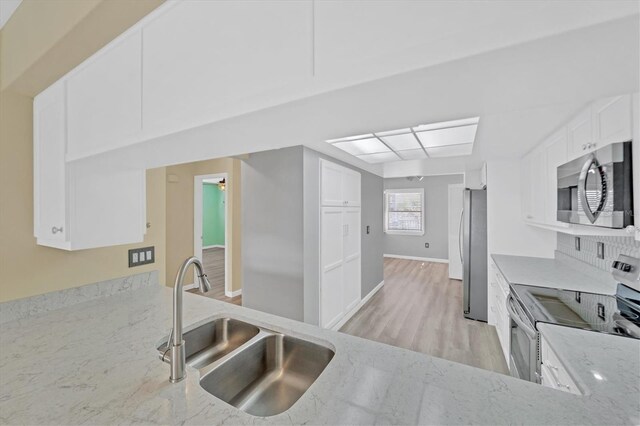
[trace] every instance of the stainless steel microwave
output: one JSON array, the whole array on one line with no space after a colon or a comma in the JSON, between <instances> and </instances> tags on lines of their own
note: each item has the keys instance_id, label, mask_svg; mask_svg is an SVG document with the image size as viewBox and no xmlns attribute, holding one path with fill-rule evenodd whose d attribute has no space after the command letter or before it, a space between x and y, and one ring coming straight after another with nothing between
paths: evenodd
<instances>
[{"instance_id":1,"label":"stainless steel microwave","mask_svg":"<svg viewBox=\"0 0 640 426\"><path fill-rule=\"evenodd\" d=\"M633 182L632 143L631 141L611 144L557 167L557 220L563 222L612 228L624 228L630 225L634 225L633 204Z\"/></svg>"}]
</instances>

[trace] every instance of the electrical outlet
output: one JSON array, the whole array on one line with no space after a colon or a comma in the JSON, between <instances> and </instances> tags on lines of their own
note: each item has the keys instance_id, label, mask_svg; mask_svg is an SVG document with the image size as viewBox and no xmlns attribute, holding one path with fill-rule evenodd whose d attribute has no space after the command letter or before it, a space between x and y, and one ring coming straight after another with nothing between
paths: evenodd
<instances>
[{"instance_id":1,"label":"electrical outlet","mask_svg":"<svg viewBox=\"0 0 640 426\"><path fill-rule=\"evenodd\" d=\"M130 249L128 252L129 268L134 267L152 263L156 262L155 261L155 246L150 246L152 247L147 247L134 249Z\"/></svg>"},{"instance_id":2,"label":"electrical outlet","mask_svg":"<svg viewBox=\"0 0 640 426\"><path fill-rule=\"evenodd\" d=\"M602 242L598 242L597 245L597 257L601 259L603 259L605 258L605 254L604 243Z\"/></svg>"},{"instance_id":3,"label":"electrical outlet","mask_svg":"<svg viewBox=\"0 0 640 426\"><path fill-rule=\"evenodd\" d=\"M576 251L580 251L581 250L580 243L580 237L575 237L574 239L575 245L575 249Z\"/></svg>"},{"instance_id":4,"label":"electrical outlet","mask_svg":"<svg viewBox=\"0 0 640 426\"><path fill-rule=\"evenodd\" d=\"M425 243L425 248L429 248L429 243Z\"/></svg>"}]
</instances>

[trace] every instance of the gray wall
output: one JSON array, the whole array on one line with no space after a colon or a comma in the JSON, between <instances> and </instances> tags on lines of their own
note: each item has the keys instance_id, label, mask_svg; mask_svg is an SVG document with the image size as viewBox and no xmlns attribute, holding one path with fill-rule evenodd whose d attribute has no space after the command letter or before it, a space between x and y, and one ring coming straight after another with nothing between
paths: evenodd
<instances>
[{"instance_id":1,"label":"gray wall","mask_svg":"<svg viewBox=\"0 0 640 426\"><path fill-rule=\"evenodd\" d=\"M405 178L398 178L384 179L384 189L423 188L425 195L425 234L421 236L391 235L384 234L384 254L420 257L439 259L448 259L448 185L463 183L463 174L456 175L427 176L420 182L415 181L411 182ZM429 243L429 248L425 248L425 243Z\"/></svg>"},{"instance_id":2,"label":"gray wall","mask_svg":"<svg viewBox=\"0 0 640 426\"><path fill-rule=\"evenodd\" d=\"M302 146L253 154L242 163L241 172L242 247L243 305L258 310L301 321L304 319L303 308L303 175Z\"/></svg>"},{"instance_id":3,"label":"gray wall","mask_svg":"<svg viewBox=\"0 0 640 426\"><path fill-rule=\"evenodd\" d=\"M383 182L382 178L301 146L282 149L252 154L242 164L242 240L243 306L314 324L319 323L319 214L320 204L319 159L323 158L356 170L362 174L362 298L383 280ZM366 234L366 225L370 225L370 234Z\"/></svg>"},{"instance_id":4,"label":"gray wall","mask_svg":"<svg viewBox=\"0 0 640 426\"><path fill-rule=\"evenodd\" d=\"M325 159L357 171L361 173L361 274L361 296L365 297L371 290L383 280L383 179L380 177L305 147L304 152L304 225L305 231L304 254L304 314L305 322L313 324L319 324L319 252L320 170L319 159ZM370 225L370 234L366 234L366 225Z\"/></svg>"}]
</instances>

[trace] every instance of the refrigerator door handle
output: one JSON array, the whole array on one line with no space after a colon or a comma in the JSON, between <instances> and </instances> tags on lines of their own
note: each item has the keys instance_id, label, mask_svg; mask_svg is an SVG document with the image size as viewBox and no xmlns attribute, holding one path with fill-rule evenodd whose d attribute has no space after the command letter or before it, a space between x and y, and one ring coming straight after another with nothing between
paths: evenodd
<instances>
[{"instance_id":1,"label":"refrigerator door handle","mask_svg":"<svg viewBox=\"0 0 640 426\"><path fill-rule=\"evenodd\" d=\"M463 219L464 209L461 209L460 215L459 228L459 233L458 237L459 245L459 254L461 262L462 263L464 263L463 252L463 229L462 231L463 223Z\"/></svg>"}]
</instances>

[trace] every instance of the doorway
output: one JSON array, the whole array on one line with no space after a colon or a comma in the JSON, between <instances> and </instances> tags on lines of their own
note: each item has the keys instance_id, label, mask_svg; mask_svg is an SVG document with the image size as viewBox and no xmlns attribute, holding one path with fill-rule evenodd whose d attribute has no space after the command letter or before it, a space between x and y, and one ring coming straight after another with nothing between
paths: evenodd
<instances>
[{"instance_id":1,"label":"doorway","mask_svg":"<svg viewBox=\"0 0 640 426\"><path fill-rule=\"evenodd\" d=\"M194 177L194 255L202 261L204 268L212 287L210 293L216 298L225 296L230 298L235 296L231 290L231 286L229 281L230 259L227 249L230 238L229 219L229 206L226 191L228 180L227 172L218 174L200 175ZM194 277L194 284L198 278Z\"/></svg>"}]
</instances>

